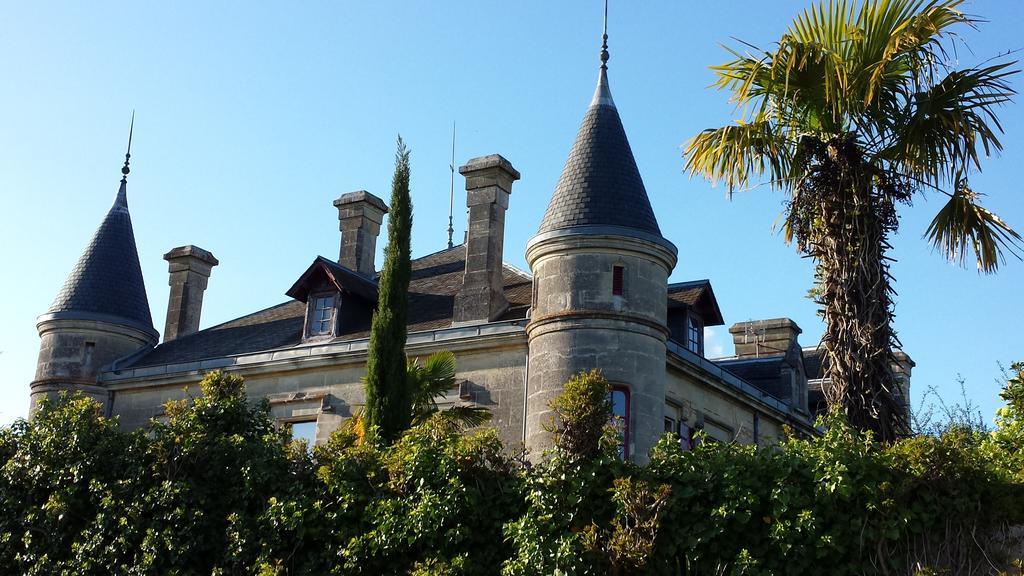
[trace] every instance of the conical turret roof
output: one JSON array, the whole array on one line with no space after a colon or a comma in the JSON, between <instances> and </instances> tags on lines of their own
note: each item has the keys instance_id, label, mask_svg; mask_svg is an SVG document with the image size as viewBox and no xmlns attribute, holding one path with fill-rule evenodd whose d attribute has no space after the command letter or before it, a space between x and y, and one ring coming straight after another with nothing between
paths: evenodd
<instances>
[{"instance_id":1,"label":"conical turret roof","mask_svg":"<svg viewBox=\"0 0 1024 576\"><path fill-rule=\"evenodd\" d=\"M613 226L629 228L659 236L661 233L610 91L606 68L602 66L593 100L587 110L575 141L540 227L539 234L553 231L585 226Z\"/></svg>"},{"instance_id":2,"label":"conical turret roof","mask_svg":"<svg viewBox=\"0 0 1024 576\"><path fill-rule=\"evenodd\" d=\"M119 190L114 203L82 254L48 312L49 317L95 319L127 325L155 333L147 297L126 197L126 178L122 178ZM127 162L123 172L127 175Z\"/></svg>"}]
</instances>

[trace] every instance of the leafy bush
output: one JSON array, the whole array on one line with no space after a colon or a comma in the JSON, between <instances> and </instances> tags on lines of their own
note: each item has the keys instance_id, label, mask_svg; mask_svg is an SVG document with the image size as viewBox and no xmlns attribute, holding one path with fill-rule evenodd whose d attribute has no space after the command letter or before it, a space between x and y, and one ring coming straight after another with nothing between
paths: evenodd
<instances>
[{"instance_id":1,"label":"leafy bush","mask_svg":"<svg viewBox=\"0 0 1024 576\"><path fill-rule=\"evenodd\" d=\"M7 574L222 574L283 575L312 574L520 575L541 574L821 574L983 574L1010 567L1006 526L1024 524L1024 376L1021 365L1013 366L993 433L954 427L941 436L921 436L884 447L852 430L837 416L823 422L825 433L814 439L790 439L773 448L710 443L685 453L670 434L655 447L645 468L620 460L607 410L607 384L595 373L579 375L554 404L560 432L555 447L533 466L510 460L493 430L464 433L441 413L425 418L385 448L366 442L355 426L344 426L310 453L273 424L266 403L248 403L241 378L213 372L201 383L202 397L168 405L166 422L146 431L124 432L90 400L78 396L44 404L33 420L0 431L0 564Z\"/></svg>"}]
</instances>

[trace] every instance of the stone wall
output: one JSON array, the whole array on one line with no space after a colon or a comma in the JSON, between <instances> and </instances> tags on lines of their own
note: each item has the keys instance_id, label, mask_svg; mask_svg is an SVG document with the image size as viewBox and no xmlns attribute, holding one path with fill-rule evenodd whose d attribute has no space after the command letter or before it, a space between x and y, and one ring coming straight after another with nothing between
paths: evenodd
<instances>
[{"instance_id":1,"label":"stone wall","mask_svg":"<svg viewBox=\"0 0 1024 576\"><path fill-rule=\"evenodd\" d=\"M106 407L108 402L108 392L102 387L97 385L97 378L104 367L155 342L154 335L141 330L100 321L80 319L53 319L40 322L39 327L41 341L35 378L30 387L31 391L30 413L35 411L40 400L44 397L54 397L64 391L80 391L95 399Z\"/></svg>"},{"instance_id":2,"label":"stone wall","mask_svg":"<svg viewBox=\"0 0 1024 576\"><path fill-rule=\"evenodd\" d=\"M710 421L729 428L733 433L733 440L739 443L749 444L754 442L754 408L739 402L728 394L717 390L705 382L701 382L690 375L669 367L666 388L666 400L682 407L689 426L695 425L699 420ZM770 411L758 410L758 444L776 444L782 437L783 420Z\"/></svg>"},{"instance_id":3,"label":"stone wall","mask_svg":"<svg viewBox=\"0 0 1024 576\"><path fill-rule=\"evenodd\" d=\"M364 404L365 352L316 362L317 366L306 368L292 364L274 366L254 365L225 370L245 377L247 394L255 401L264 397L270 399L272 416L280 422L317 421L317 442L323 441ZM523 433L523 392L525 381L526 339L520 334L518 338L489 349L456 350L457 378L464 383L449 396L452 402L473 402L492 411L492 425L496 426L503 441L511 448L521 445ZM123 427L130 429L146 426L151 419L163 417L163 405L169 400L176 400L200 394L198 384L205 372L195 370L166 377L114 382L113 413L120 416ZM410 348L410 355L424 357L443 348L434 346Z\"/></svg>"},{"instance_id":4,"label":"stone wall","mask_svg":"<svg viewBox=\"0 0 1024 576\"><path fill-rule=\"evenodd\" d=\"M625 387L629 392L628 452L637 462L645 463L648 451L662 435L665 391L667 274L675 258L662 245L643 239L613 235L571 234L536 237L526 252L534 276L535 293L528 331L530 342L530 362L527 395L527 444L531 458L537 458L552 442L545 428L554 418L547 404L561 392L565 382L579 372L597 369L613 384ZM622 294L613 294L615 270L622 269Z\"/></svg>"}]
</instances>

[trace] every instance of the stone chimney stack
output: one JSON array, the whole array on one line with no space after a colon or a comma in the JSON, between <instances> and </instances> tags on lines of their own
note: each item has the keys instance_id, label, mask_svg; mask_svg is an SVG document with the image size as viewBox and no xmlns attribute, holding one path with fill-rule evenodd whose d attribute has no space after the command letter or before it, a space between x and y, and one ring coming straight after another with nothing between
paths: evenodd
<instances>
[{"instance_id":1,"label":"stone chimney stack","mask_svg":"<svg viewBox=\"0 0 1024 576\"><path fill-rule=\"evenodd\" d=\"M453 324L464 324L491 321L501 315L508 306L504 293L503 270L503 245L505 216L513 183L520 178L520 173L502 156L495 154L470 160L458 170L466 178L467 202L469 217L467 236L463 285L455 297Z\"/></svg>"},{"instance_id":2,"label":"stone chimney stack","mask_svg":"<svg viewBox=\"0 0 1024 576\"><path fill-rule=\"evenodd\" d=\"M917 365L903 350L893 350L893 352L896 362L892 364L893 373L898 387L898 392L899 398L905 410L905 415L909 415L910 403L910 392L912 369Z\"/></svg>"},{"instance_id":3,"label":"stone chimney stack","mask_svg":"<svg viewBox=\"0 0 1024 576\"><path fill-rule=\"evenodd\" d=\"M370 278L375 274L375 262L376 244L384 214L388 213L388 208L382 199L364 190L344 194L332 203L338 210L339 226L341 237L339 264Z\"/></svg>"},{"instance_id":4,"label":"stone chimney stack","mask_svg":"<svg viewBox=\"0 0 1024 576\"><path fill-rule=\"evenodd\" d=\"M193 245L174 248L163 256L169 264L169 281L170 291L164 335L165 342L194 333L199 329L203 298L213 267L218 265L219 261L210 252Z\"/></svg>"},{"instance_id":5,"label":"stone chimney stack","mask_svg":"<svg viewBox=\"0 0 1024 576\"><path fill-rule=\"evenodd\" d=\"M733 338L737 358L754 358L786 355L793 345L799 346L797 342L798 336L802 331L796 323L787 318L778 318L774 319L760 320L736 323L729 330Z\"/></svg>"}]
</instances>

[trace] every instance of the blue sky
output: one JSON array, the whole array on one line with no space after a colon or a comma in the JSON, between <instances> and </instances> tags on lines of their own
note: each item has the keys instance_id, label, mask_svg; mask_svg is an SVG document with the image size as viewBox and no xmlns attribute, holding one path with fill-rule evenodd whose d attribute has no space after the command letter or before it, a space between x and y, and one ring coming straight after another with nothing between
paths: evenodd
<instances>
[{"instance_id":1,"label":"blue sky","mask_svg":"<svg viewBox=\"0 0 1024 576\"><path fill-rule=\"evenodd\" d=\"M524 269L524 244L536 231L595 85L600 41L600 0L520 1L481 1L72 3L0 2L0 111L0 246L4 247L0 314L0 425L26 414L38 347L35 318L47 308L115 196L131 112L137 110L129 200L155 325L162 330L167 298L167 268L160 256L174 246L192 243L212 251L220 260L205 295L204 328L286 300L284 292L318 254L336 258L339 239L333 198L359 188L388 197L396 135L401 132L412 151L415 257L445 247L451 123L459 123L457 162L489 153L502 153L524 176L514 187L506 223L505 259ZM611 1L611 87L663 233L680 248L673 281L710 277L728 325L742 320L788 316L802 326L804 345L816 343L823 329L806 294L813 268L770 229L782 208L783 196L761 187L726 201L724 191L682 174L681 144L701 129L729 122L732 111L725 94L706 89L713 77L707 67L728 58L719 45L735 37L764 46L779 36L806 1ZM988 418L998 405L998 364L1024 358L1024 263L1013 260L995 277L955 267L931 252L920 237L943 199L920 199L902 212L901 232L894 240L898 333L917 366L912 377L915 400L929 384L955 396L959 373ZM991 209L1024 231L1024 201L1019 190L1024 154L1024 107L1018 103L1002 109L1005 151L973 179ZM963 65L1023 47L1024 5L1018 2L974 0L966 10L991 20L978 31L962 30L971 50L957 51ZM725 326L708 333L708 354L733 351ZM457 179L456 236L465 230L464 195Z\"/></svg>"}]
</instances>

